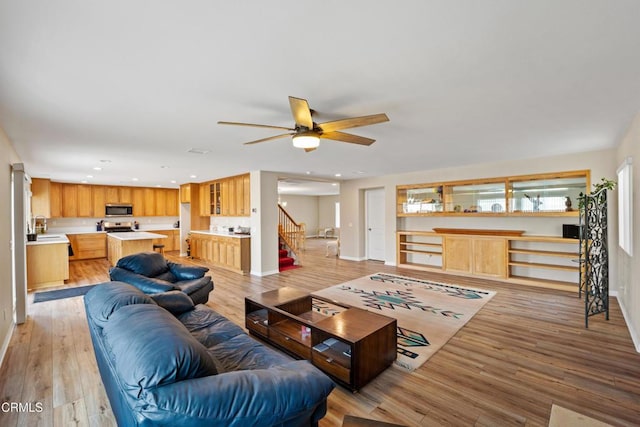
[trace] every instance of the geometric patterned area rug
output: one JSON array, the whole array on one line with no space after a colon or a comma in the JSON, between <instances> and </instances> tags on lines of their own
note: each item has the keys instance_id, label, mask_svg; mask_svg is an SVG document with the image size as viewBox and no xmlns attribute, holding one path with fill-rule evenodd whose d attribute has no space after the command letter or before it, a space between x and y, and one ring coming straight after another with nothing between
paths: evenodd
<instances>
[{"instance_id":1,"label":"geometric patterned area rug","mask_svg":"<svg viewBox=\"0 0 640 427\"><path fill-rule=\"evenodd\" d=\"M443 346L494 296L497 292L470 288L384 273L378 273L313 292L313 296L338 304L342 303L388 316L397 319L398 347L398 356L395 363L404 368L411 371L419 367Z\"/></svg>"}]
</instances>

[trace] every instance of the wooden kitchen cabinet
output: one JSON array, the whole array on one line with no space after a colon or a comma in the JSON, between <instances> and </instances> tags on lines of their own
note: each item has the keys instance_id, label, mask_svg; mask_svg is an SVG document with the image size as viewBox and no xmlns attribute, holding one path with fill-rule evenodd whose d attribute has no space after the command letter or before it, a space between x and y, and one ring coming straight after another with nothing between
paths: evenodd
<instances>
[{"instance_id":1,"label":"wooden kitchen cabinet","mask_svg":"<svg viewBox=\"0 0 640 427\"><path fill-rule=\"evenodd\" d=\"M200 199L200 216L250 216L250 174L244 174L201 184L199 193Z\"/></svg>"},{"instance_id":2,"label":"wooden kitchen cabinet","mask_svg":"<svg viewBox=\"0 0 640 427\"><path fill-rule=\"evenodd\" d=\"M246 237L242 238L215 234L191 232L191 255L195 258L201 259L215 266L230 270L242 274L249 274L251 262L250 260L250 238Z\"/></svg>"},{"instance_id":3,"label":"wooden kitchen cabinet","mask_svg":"<svg viewBox=\"0 0 640 427\"><path fill-rule=\"evenodd\" d=\"M120 197L119 188L115 186L107 186L106 189L106 203L113 204L121 203L120 202Z\"/></svg>"},{"instance_id":4,"label":"wooden kitchen cabinet","mask_svg":"<svg viewBox=\"0 0 640 427\"><path fill-rule=\"evenodd\" d=\"M150 230L149 233L161 234L167 236L167 238L163 238L153 239L152 244L165 244L164 251L174 251L180 249L179 242L179 229L174 229L172 230Z\"/></svg>"},{"instance_id":5,"label":"wooden kitchen cabinet","mask_svg":"<svg viewBox=\"0 0 640 427\"><path fill-rule=\"evenodd\" d=\"M192 187L192 183L187 183L189 184L184 184L180 185L180 203L191 203Z\"/></svg>"},{"instance_id":6,"label":"wooden kitchen cabinet","mask_svg":"<svg viewBox=\"0 0 640 427\"><path fill-rule=\"evenodd\" d=\"M48 179L32 178L32 216L42 215L48 218L102 218L105 214L105 205L109 203L129 203L133 205L133 216L179 216L179 194L177 189L153 188L80 184L52 182Z\"/></svg>"},{"instance_id":7,"label":"wooden kitchen cabinet","mask_svg":"<svg viewBox=\"0 0 640 427\"><path fill-rule=\"evenodd\" d=\"M50 210L51 218L59 218L63 216L63 212L62 207L63 206L62 199L62 184L58 182L50 182Z\"/></svg>"},{"instance_id":8,"label":"wooden kitchen cabinet","mask_svg":"<svg viewBox=\"0 0 640 427\"><path fill-rule=\"evenodd\" d=\"M144 216L156 216L156 207L155 203L156 197L156 193L153 188L144 188Z\"/></svg>"},{"instance_id":9,"label":"wooden kitchen cabinet","mask_svg":"<svg viewBox=\"0 0 640 427\"><path fill-rule=\"evenodd\" d=\"M70 260L77 260L103 258L107 257L106 233L102 232L95 233L69 234L66 236L69 239L74 255L69 257Z\"/></svg>"},{"instance_id":10,"label":"wooden kitchen cabinet","mask_svg":"<svg viewBox=\"0 0 640 427\"><path fill-rule=\"evenodd\" d=\"M77 187L77 217L93 217L97 216L97 212L94 216L94 210L92 194L92 186L88 185L83 185L79 184Z\"/></svg>"},{"instance_id":11,"label":"wooden kitchen cabinet","mask_svg":"<svg viewBox=\"0 0 640 427\"><path fill-rule=\"evenodd\" d=\"M62 217L78 217L78 188L76 184L63 184L62 189Z\"/></svg>"},{"instance_id":12,"label":"wooden kitchen cabinet","mask_svg":"<svg viewBox=\"0 0 640 427\"><path fill-rule=\"evenodd\" d=\"M166 195L166 216L179 216L179 209L178 190L167 189L163 191L165 191Z\"/></svg>"}]
</instances>

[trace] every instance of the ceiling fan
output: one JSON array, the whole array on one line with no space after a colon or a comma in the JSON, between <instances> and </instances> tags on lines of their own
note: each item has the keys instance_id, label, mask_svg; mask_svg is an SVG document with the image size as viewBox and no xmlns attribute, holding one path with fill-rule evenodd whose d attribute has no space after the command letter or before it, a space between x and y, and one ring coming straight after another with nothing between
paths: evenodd
<instances>
[{"instance_id":1,"label":"ceiling fan","mask_svg":"<svg viewBox=\"0 0 640 427\"><path fill-rule=\"evenodd\" d=\"M385 113L349 118L326 122L317 124L313 120L313 111L309 107L307 100L289 96L290 107L296 126L292 128L287 127L237 122L219 121L217 124L244 126L285 130L289 132L248 142L244 145L254 144L291 136L294 147L302 148L307 152L315 150L319 145L319 139L325 139L369 146L376 140L344 132L340 130L381 123L390 120Z\"/></svg>"}]
</instances>

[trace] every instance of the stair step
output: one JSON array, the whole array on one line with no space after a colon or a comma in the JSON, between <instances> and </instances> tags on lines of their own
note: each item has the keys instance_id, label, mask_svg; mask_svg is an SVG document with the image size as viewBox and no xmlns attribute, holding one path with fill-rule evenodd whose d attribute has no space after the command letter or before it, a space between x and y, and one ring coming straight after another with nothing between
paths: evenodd
<instances>
[{"instance_id":1,"label":"stair step","mask_svg":"<svg viewBox=\"0 0 640 427\"><path fill-rule=\"evenodd\" d=\"M287 257L288 255L288 251L285 249L280 249L279 252L279 256L280 258Z\"/></svg>"},{"instance_id":2,"label":"stair step","mask_svg":"<svg viewBox=\"0 0 640 427\"><path fill-rule=\"evenodd\" d=\"M288 257L283 257L279 259L279 264L281 267L284 266L288 266L293 265L295 261L294 258Z\"/></svg>"}]
</instances>

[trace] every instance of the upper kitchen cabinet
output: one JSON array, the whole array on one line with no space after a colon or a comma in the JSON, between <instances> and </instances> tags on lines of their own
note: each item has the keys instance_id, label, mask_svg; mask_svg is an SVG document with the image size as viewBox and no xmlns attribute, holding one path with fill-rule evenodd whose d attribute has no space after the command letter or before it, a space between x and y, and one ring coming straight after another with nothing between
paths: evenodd
<instances>
[{"instance_id":1,"label":"upper kitchen cabinet","mask_svg":"<svg viewBox=\"0 0 640 427\"><path fill-rule=\"evenodd\" d=\"M204 183L200 185L200 208L201 216L250 216L250 174L244 174L238 176L230 177L210 182Z\"/></svg>"},{"instance_id":2,"label":"upper kitchen cabinet","mask_svg":"<svg viewBox=\"0 0 640 427\"><path fill-rule=\"evenodd\" d=\"M506 177L397 186L397 217L416 216L449 216L464 215L487 216L577 216L577 200L580 193L588 193L590 185L590 172L586 170Z\"/></svg>"},{"instance_id":3,"label":"upper kitchen cabinet","mask_svg":"<svg viewBox=\"0 0 640 427\"><path fill-rule=\"evenodd\" d=\"M186 183L188 184L184 184L180 185L180 203L191 203L192 187L195 185L191 183Z\"/></svg>"},{"instance_id":4,"label":"upper kitchen cabinet","mask_svg":"<svg viewBox=\"0 0 640 427\"><path fill-rule=\"evenodd\" d=\"M132 203L134 216L179 216L178 195L178 190L172 189L161 189L137 187L125 187L79 184L52 182L47 179L33 178L31 186L32 194L32 216L40 215L50 218L68 217L73 218L102 218L105 214L105 205L109 203Z\"/></svg>"}]
</instances>

